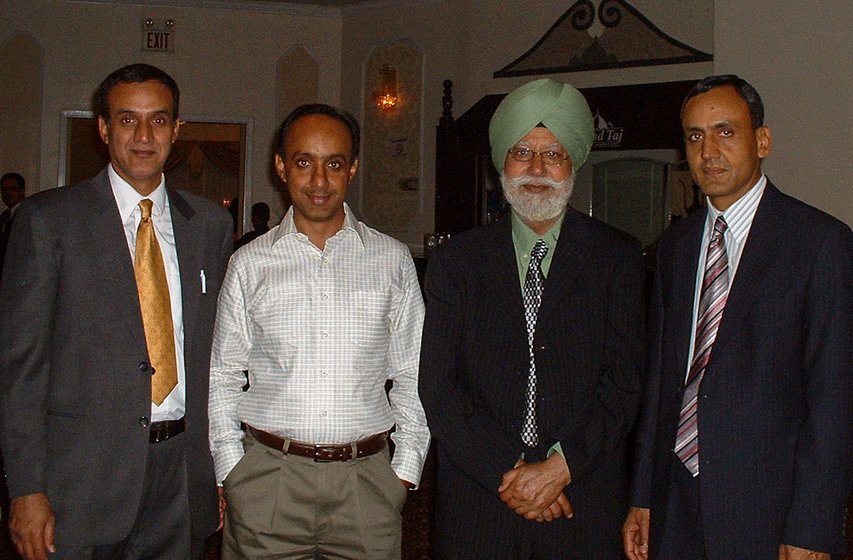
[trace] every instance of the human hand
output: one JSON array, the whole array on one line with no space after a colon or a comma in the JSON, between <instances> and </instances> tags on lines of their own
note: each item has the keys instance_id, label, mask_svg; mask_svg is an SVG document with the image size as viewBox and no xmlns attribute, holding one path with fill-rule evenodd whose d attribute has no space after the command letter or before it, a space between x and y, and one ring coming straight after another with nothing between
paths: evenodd
<instances>
[{"instance_id":1,"label":"human hand","mask_svg":"<svg viewBox=\"0 0 853 560\"><path fill-rule=\"evenodd\" d=\"M623 543L624 551L629 560L648 560L649 529L650 519L650 510L646 508L631 507L622 529Z\"/></svg>"},{"instance_id":2,"label":"human hand","mask_svg":"<svg viewBox=\"0 0 853 560\"><path fill-rule=\"evenodd\" d=\"M830 554L828 553L809 550L790 545L782 544L779 548L779 560L830 560Z\"/></svg>"},{"instance_id":3,"label":"human hand","mask_svg":"<svg viewBox=\"0 0 853 560\"><path fill-rule=\"evenodd\" d=\"M224 526L225 512L227 508L227 504L224 493L224 489L221 485L218 488L218 498L219 520L219 525L216 531L222 530Z\"/></svg>"},{"instance_id":4,"label":"human hand","mask_svg":"<svg viewBox=\"0 0 853 560\"><path fill-rule=\"evenodd\" d=\"M9 526L12 540L20 556L25 560L47 560L47 552L55 553L54 537L55 517L48 499L44 493L36 493L13 498L10 505Z\"/></svg>"},{"instance_id":5,"label":"human hand","mask_svg":"<svg viewBox=\"0 0 853 560\"><path fill-rule=\"evenodd\" d=\"M572 509L568 500L562 492L570 480L569 470L562 456L556 453L543 462L529 463L520 460L513 469L504 474L501 485L498 490L503 501L518 514L530 520L550 521L562 515L571 517ZM557 501L561 495L563 500ZM558 506L552 509L552 505Z\"/></svg>"},{"instance_id":6,"label":"human hand","mask_svg":"<svg viewBox=\"0 0 853 560\"><path fill-rule=\"evenodd\" d=\"M573 515L573 509L571 503L564 493L560 493L556 501L554 502L539 515L536 519L537 522L549 522L564 516L570 519Z\"/></svg>"},{"instance_id":7,"label":"human hand","mask_svg":"<svg viewBox=\"0 0 853 560\"><path fill-rule=\"evenodd\" d=\"M415 484L411 482L401 479L400 479L402 484L406 490L411 490L415 488Z\"/></svg>"}]
</instances>

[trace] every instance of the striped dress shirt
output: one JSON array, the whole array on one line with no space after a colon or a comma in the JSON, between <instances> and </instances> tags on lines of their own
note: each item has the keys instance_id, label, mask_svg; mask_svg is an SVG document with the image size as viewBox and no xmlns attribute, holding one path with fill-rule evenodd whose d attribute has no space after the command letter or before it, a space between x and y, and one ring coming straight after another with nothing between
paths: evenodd
<instances>
[{"instance_id":1,"label":"striped dress shirt","mask_svg":"<svg viewBox=\"0 0 853 560\"><path fill-rule=\"evenodd\" d=\"M728 264L728 273L729 289L731 288L752 223L766 185L766 176L762 174L757 183L739 199L723 212L718 211L708 200L707 207L707 212L701 245L700 257L697 269L694 294L693 315L691 327L691 337L685 379L687 379L693 358L695 341L698 309L708 248L714 228L714 224L718 216L723 215L726 221L727 228L724 234Z\"/></svg>"},{"instance_id":2,"label":"striped dress shirt","mask_svg":"<svg viewBox=\"0 0 853 560\"><path fill-rule=\"evenodd\" d=\"M418 367L424 306L412 258L405 245L358 222L345 204L345 224L320 250L295 228L292 208L279 225L234 253L219 296L211 362L210 399L210 436L218 483L222 481L243 455L241 422L291 440L316 444L346 444L397 427L392 437L396 447L391 466L399 478L418 484L431 437L418 393ZM243 393L244 369L249 371L250 388ZM393 387L386 397L385 383L393 379Z\"/></svg>"}]
</instances>

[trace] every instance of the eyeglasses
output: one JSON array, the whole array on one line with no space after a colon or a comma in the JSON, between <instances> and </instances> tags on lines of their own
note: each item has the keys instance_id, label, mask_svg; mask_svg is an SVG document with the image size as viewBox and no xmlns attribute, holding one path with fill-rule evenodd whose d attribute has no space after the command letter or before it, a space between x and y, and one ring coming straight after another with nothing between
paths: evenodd
<instances>
[{"instance_id":1,"label":"eyeglasses","mask_svg":"<svg viewBox=\"0 0 853 560\"><path fill-rule=\"evenodd\" d=\"M508 154L516 161L524 163L531 163L537 154L541 157L544 165L552 167L560 167L570 156L554 150L550 150L539 152L527 148L517 147L508 150Z\"/></svg>"}]
</instances>

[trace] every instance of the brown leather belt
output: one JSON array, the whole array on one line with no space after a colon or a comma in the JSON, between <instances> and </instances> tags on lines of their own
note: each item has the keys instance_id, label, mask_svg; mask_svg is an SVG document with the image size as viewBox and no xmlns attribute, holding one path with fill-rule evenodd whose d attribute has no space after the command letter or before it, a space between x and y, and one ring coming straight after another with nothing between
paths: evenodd
<instances>
[{"instance_id":1,"label":"brown leather belt","mask_svg":"<svg viewBox=\"0 0 853 560\"><path fill-rule=\"evenodd\" d=\"M176 420L154 422L150 424L150 428L149 443L153 444L165 441L182 433L185 429L185 421L183 417L182 419Z\"/></svg>"},{"instance_id":2,"label":"brown leather belt","mask_svg":"<svg viewBox=\"0 0 853 560\"><path fill-rule=\"evenodd\" d=\"M257 441L268 447L288 454L292 454L313 459L316 462L342 462L357 458L373 455L387 448L387 433L384 432L350 444L340 445L313 445L284 439L264 431L247 426L250 433Z\"/></svg>"}]
</instances>

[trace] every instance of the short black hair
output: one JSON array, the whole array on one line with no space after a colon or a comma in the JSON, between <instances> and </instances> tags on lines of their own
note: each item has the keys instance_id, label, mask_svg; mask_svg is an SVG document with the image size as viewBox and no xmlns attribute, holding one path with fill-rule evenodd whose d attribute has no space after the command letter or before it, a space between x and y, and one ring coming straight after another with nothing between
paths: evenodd
<instances>
[{"instance_id":1,"label":"short black hair","mask_svg":"<svg viewBox=\"0 0 853 560\"><path fill-rule=\"evenodd\" d=\"M18 186L21 190L25 190L25 179L21 174L13 172L8 173L4 174L0 178L0 183L9 179L14 180Z\"/></svg>"},{"instance_id":2,"label":"short black hair","mask_svg":"<svg viewBox=\"0 0 853 560\"><path fill-rule=\"evenodd\" d=\"M682 115L687 102L692 98L716 88L728 86L733 87L740 97L745 101L748 106L751 118L753 128L756 129L764 125L764 107L760 96L753 86L738 76L733 74L726 74L724 75L715 75L706 77L696 84L687 94L682 105L681 112Z\"/></svg>"},{"instance_id":3,"label":"short black hair","mask_svg":"<svg viewBox=\"0 0 853 560\"><path fill-rule=\"evenodd\" d=\"M284 120L281 125L277 136L276 147L276 151L281 158L285 158L285 152L284 148L285 138L289 130L296 121L303 117L313 115L324 115L336 119L345 125L350 133L351 141L351 158L354 162L358 157L360 140L360 129L358 123L352 115L348 112L331 106L326 104L306 104L298 107L291 112Z\"/></svg>"},{"instance_id":4,"label":"short black hair","mask_svg":"<svg viewBox=\"0 0 853 560\"><path fill-rule=\"evenodd\" d=\"M98 114L105 122L109 122L110 111L108 101L109 92L117 85L123 83L141 83L153 80L159 82L168 87L171 92L173 101L172 114L172 119L177 120L179 112L180 93L176 82L169 74L154 66L142 63L135 63L123 67L111 73L100 85L97 93L98 107Z\"/></svg>"}]
</instances>

